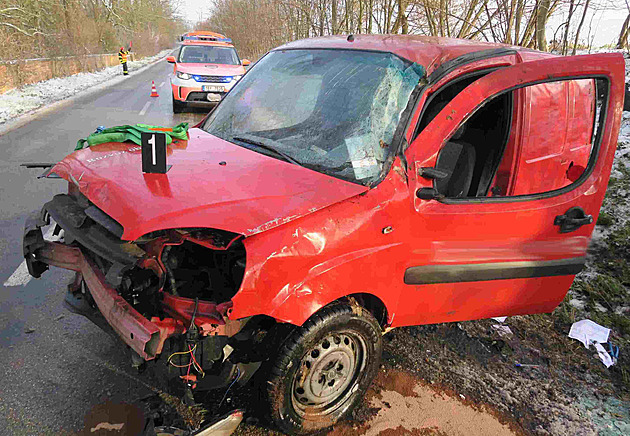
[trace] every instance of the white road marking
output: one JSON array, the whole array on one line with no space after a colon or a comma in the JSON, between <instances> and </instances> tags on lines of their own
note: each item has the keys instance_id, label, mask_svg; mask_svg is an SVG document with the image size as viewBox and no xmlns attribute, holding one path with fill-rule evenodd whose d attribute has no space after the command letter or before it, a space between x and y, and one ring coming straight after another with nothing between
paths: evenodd
<instances>
[{"instance_id":1,"label":"white road marking","mask_svg":"<svg viewBox=\"0 0 630 436\"><path fill-rule=\"evenodd\" d=\"M26 265L26 261L22 261L22 262L16 269L13 273L4 283L4 287L21 286L25 286L31 281L32 277L29 273ZM56 225L52 224L49 229L44 236L44 239L51 241L55 239L52 236L55 226Z\"/></svg>"},{"instance_id":2,"label":"white road marking","mask_svg":"<svg viewBox=\"0 0 630 436\"><path fill-rule=\"evenodd\" d=\"M159 86L160 87L164 86L165 82L164 81L162 82L161 83Z\"/></svg>"},{"instance_id":3,"label":"white road marking","mask_svg":"<svg viewBox=\"0 0 630 436\"><path fill-rule=\"evenodd\" d=\"M139 113L140 116L143 116L145 114L151 103L150 101L148 102L147 102Z\"/></svg>"}]
</instances>

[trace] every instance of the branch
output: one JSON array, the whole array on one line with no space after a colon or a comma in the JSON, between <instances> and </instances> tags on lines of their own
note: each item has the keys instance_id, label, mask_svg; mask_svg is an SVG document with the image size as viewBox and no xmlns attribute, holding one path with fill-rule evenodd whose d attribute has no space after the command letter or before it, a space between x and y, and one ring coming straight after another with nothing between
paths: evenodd
<instances>
[{"instance_id":1,"label":"branch","mask_svg":"<svg viewBox=\"0 0 630 436\"><path fill-rule=\"evenodd\" d=\"M48 34L38 31L33 31L33 33L29 33L26 31L10 23L4 22L0 22L0 25L6 26L12 28L17 31L25 35L30 37L34 37L38 35L47 36L53 36L52 34Z\"/></svg>"}]
</instances>

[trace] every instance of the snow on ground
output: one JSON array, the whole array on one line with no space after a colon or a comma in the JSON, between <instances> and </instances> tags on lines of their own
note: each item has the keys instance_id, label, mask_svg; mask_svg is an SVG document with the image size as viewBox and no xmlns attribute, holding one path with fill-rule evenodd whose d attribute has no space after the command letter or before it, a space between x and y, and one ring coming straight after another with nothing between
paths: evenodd
<instances>
[{"instance_id":1,"label":"snow on ground","mask_svg":"<svg viewBox=\"0 0 630 436\"><path fill-rule=\"evenodd\" d=\"M0 95L0 125L16 117L31 111L58 101L63 100L99 84L109 81L122 75L122 68L119 64L94 72L84 72L65 77L55 78L14 89ZM128 63L130 74L162 58L170 53L173 49L168 49L160 52L156 55Z\"/></svg>"}]
</instances>

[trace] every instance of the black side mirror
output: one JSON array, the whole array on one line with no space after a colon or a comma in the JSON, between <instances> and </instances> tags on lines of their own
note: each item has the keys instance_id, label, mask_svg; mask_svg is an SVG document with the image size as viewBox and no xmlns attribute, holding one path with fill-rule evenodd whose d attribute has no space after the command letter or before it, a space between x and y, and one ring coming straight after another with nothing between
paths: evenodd
<instances>
[{"instance_id":1,"label":"black side mirror","mask_svg":"<svg viewBox=\"0 0 630 436\"><path fill-rule=\"evenodd\" d=\"M416 193L417 198L421 199L422 200L429 200L440 199L444 197L443 195L439 194L439 193L435 188L431 188L425 187L417 190Z\"/></svg>"},{"instance_id":2,"label":"black side mirror","mask_svg":"<svg viewBox=\"0 0 630 436\"><path fill-rule=\"evenodd\" d=\"M430 167L423 167L418 170L418 176L428 179L435 180L433 179L439 180L447 178L449 175L449 173L443 170L440 170L436 168Z\"/></svg>"}]
</instances>

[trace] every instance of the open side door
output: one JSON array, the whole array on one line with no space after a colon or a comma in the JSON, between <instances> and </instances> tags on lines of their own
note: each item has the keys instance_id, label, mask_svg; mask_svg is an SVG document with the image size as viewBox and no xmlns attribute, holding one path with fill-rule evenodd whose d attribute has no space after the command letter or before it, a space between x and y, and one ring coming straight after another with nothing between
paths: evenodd
<instances>
[{"instance_id":1,"label":"open side door","mask_svg":"<svg viewBox=\"0 0 630 436\"><path fill-rule=\"evenodd\" d=\"M604 197L614 157L623 103L625 65L621 54L599 54L582 56L549 58L515 65L491 73L475 81L450 101L418 135L405 154L410 165L409 182L415 213L410 243L412 250L403 279L408 288L401 296L396 319L396 325L406 325L485 318L495 316L547 312L553 310L565 296L577 272L583 267L588 243ZM484 113L495 101L508 95L514 100L516 118L510 117L508 137L497 159L513 159L514 175L520 188L512 193L480 189L471 185L485 179L493 187L501 161L487 166L482 159L492 142L476 125L502 113ZM530 164L519 180L518 162ZM534 117L526 118L525 113L537 114L538 120ZM557 84L571 81L571 87ZM534 98L544 93L549 98ZM539 120L547 114L546 123ZM578 155L581 162L571 160ZM532 150L540 153L533 158Z\"/></svg>"}]
</instances>

